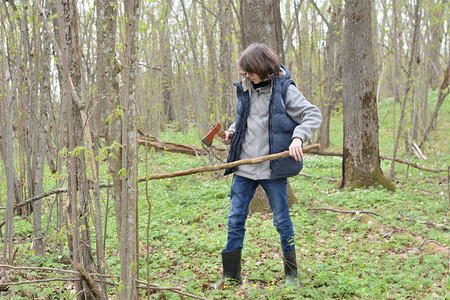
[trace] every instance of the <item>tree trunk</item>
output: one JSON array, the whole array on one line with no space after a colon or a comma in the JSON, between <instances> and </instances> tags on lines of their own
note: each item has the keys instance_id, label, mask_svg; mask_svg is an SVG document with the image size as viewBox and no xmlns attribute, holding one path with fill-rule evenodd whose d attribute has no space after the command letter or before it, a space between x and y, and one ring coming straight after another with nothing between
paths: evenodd
<instances>
[{"instance_id":1,"label":"tree trunk","mask_svg":"<svg viewBox=\"0 0 450 300\"><path fill-rule=\"evenodd\" d=\"M118 93L117 74L115 66L115 45L117 11L115 8L118 2L109 0L97 0L97 53L101 53L104 55L98 55L97 60L97 86L99 95L94 122L94 156L98 158L100 145L100 132L102 128L102 116L109 115L111 111L105 110L105 105L109 104L113 98L116 98ZM95 215L94 220L96 236L97 269L99 274L104 274L104 267L105 253L102 230L102 212L100 200L99 180L98 176L99 172L99 163L97 159L94 168L96 175L94 179L94 191ZM106 284L100 285L100 291L104 298L107 298Z\"/></svg>"},{"instance_id":2,"label":"tree trunk","mask_svg":"<svg viewBox=\"0 0 450 300\"><path fill-rule=\"evenodd\" d=\"M270 0L266 6L266 1L239 0L241 5L240 10L241 38L241 45L244 49L253 43L264 43L275 50L278 54L282 52L284 57L284 51L276 49L277 45L282 45L282 36L276 36L277 34L281 35L281 28L277 28L276 20L281 20L279 6L280 8L279 0ZM252 208L256 211L267 211L268 200L263 189L259 186L252 201ZM296 203L297 200L292 192L288 198L288 203ZM288 190L292 190L288 182ZM258 23L258 27L254 25Z\"/></svg>"},{"instance_id":3,"label":"tree trunk","mask_svg":"<svg viewBox=\"0 0 450 300\"><path fill-rule=\"evenodd\" d=\"M443 1L438 0L434 1L430 1L430 6L431 12L429 17L431 25L430 32L430 42L428 46L431 48L429 58L434 58L427 62L427 73L428 81L430 85L433 90L439 87L440 81L439 74L443 72L439 59L435 59L441 56L442 42L444 38L444 31L445 17L446 11L448 15L448 0ZM448 56L443 56L448 58ZM447 47L444 48L448 49ZM447 33L448 36L448 30Z\"/></svg>"},{"instance_id":4,"label":"tree trunk","mask_svg":"<svg viewBox=\"0 0 450 300\"><path fill-rule=\"evenodd\" d=\"M283 41L282 22L280 8L280 0L267 0L267 9L271 31L272 46L276 51L281 63L285 65L285 53L283 45Z\"/></svg>"},{"instance_id":5,"label":"tree trunk","mask_svg":"<svg viewBox=\"0 0 450 300\"><path fill-rule=\"evenodd\" d=\"M324 66L326 77L324 98L321 109L323 121L321 126L318 131L318 142L321 146L322 150L328 148L330 143L329 137L331 117L338 97L340 95L339 91L339 87L342 83L341 79L342 61L339 54L342 47L340 35L342 24L342 15L341 2L336 5L334 5L330 20L328 23L327 21L328 27L326 42L326 49L325 66Z\"/></svg>"},{"instance_id":6,"label":"tree trunk","mask_svg":"<svg viewBox=\"0 0 450 300\"><path fill-rule=\"evenodd\" d=\"M160 47L162 63L164 67L164 71L162 75L162 83L164 102L164 113L165 119L169 122L173 122L175 119L175 115L173 102L171 90L172 90L172 78L173 74L172 67L172 53L170 41L170 35L169 18L172 5L172 0L164 1L164 17L164 23L160 25L162 26L161 35L161 45Z\"/></svg>"},{"instance_id":7,"label":"tree trunk","mask_svg":"<svg viewBox=\"0 0 450 300\"><path fill-rule=\"evenodd\" d=\"M124 287L120 292L120 299L137 299L136 281L138 272L137 256L137 148L135 120L136 120L136 87L138 72L137 66L138 60L138 46L139 0L130 0L125 2L125 19L126 17L125 32L126 36L124 78L124 86L122 92L122 114L123 121L121 131L122 139L121 174L121 190L120 201L116 207L116 214L121 216L117 220L121 277L121 281Z\"/></svg>"},{"instance_id":8,"label":"tree trunk","mask_svg":"<svg viewBox=\"0 0 450 300\"><path fill-rule=\"evenodd\" d=\"M392 159L390 173L392 178L395 173L395 159L396 159L400 136L403 132L406 127L405 120L405 112L408 94L413 84L413 80L412 75L414 71L415 67L416 57L418 44L418 40L420 25L419 9L421 0L417 0L415 5L414 12L414 19L413 34L410 46L411 50L410 55L406 77L407 82L403 94L403 98L401 99L401 103L400 118L397 133L394 142L394 146ZM396 3L394 1L394 7L396 7ZM394 10L394 17L396 15ZM407 139L407 137L404 138Z\"/></svg>"},{"instance_id":9,"label":"tree trunk","mask_svg":"<svg viewBox=\"0 0 450 300\"><path fill-rule=\"evenodd\" d=\"M9 72L1 79L7 79L4 80L6 88L6 97L0 97L6 100L5 111L4 118L5 118L4 122L6 126L4 133L4 143L5 153L4 162L6 171L7 193L5 219L5 231L3 249L3 262L10 264L12 263L13 251L13 237L14 233L13 228L14 206L14 179L15 175L14 156L14 140L12 123L14 114L14 97L12 93L15 89L14 79L8 79L10 76ZM8 62L9 61L8 57L3 57L2 60L6 66L5 70L9 71ZM2 53L6 53L3 50Z\"/></svg>"},{"instance_id":10,"label":"tree trunk","mask_svg":"<svg viewBox=\"0 0 450 300\"><path fill-rule=\"evenodd\" d=\"M76 170L76 183L79 201L80 215L78 216L82 227L76 229L77 231L81 229L81 242L79 246L82 252L82 259L84 268L90 272L94 270L94 265L92 257L90 226L89 222L88 207L89 192L87 185L85 154L84 150L85 144L83 135L85 124L82 115L83 105L80 100L81 90L81 69L80 71L81 58L78 27L78 14L76 4L74 0L63 0L61 6L64 22L64 26L65 38L65 42L67 46L68 64L71 82L70 89L64 92L71 93L73 106L71 106L73 118L73 123L68 126L74 126L74 147L72 151L69 155L75 156ZM83 281L84 290L88 291L87 287Z\"/></svg>"},{"instance_id":11,"label":"tree trunk","mask_svg":"<svg viewBox=\"0 0 450 300\"><path fill-rule=\"evenodd\" d=\"M275 49L276 45L273 44L272 33L272 29L269 22L269 18L266 3L266 1L240 0L240 14L241 36L241 46L243 50L253 43L263 43L272 48ZM273 0L276 1L280 0Z\"/></svg>"},{"instance_id":12,"label":"tree trunk","mask_svg":"<svg viewBox=\"0 0 450 300\"><path fill-rule=\"evenodd\" d=\"M344 76L343 80L344 98L344 131L343 162L343 176L341 187L347 187L356 188L381 185L390 190L394 190L395 186L385 178L380 167L380 162L378 140L378 119L376 97L376 78L374 74L371 26L371 0L358 1L354 0L348 0L345 5L344 58Z\"/></svg>"},{"instance_id":13,"label":"tree trunk","mask_svg":"<svg viewBox=\"0 0 450 300\"><path fill-rule=\"evenodd\" d=\"M390 177L394 179L395 173L395 163L396 153L398 145L396 133L396 104L401 102L400 95L400 91L403 85L401 81L400 70L400 63L399 48L398 41L399 37L397 29L398 27L397 0L394 0L392 4L393 8L393 20L392 41L392 45L394 56L394 66L392 70L392 86L394 98L393 105L393 125L392 123L394 145L393 158L391 162L390 173Z\"/></svg>"},{"instance_id":14,"label":"tree trunk","mask_svg":"<svg viewBox=\"0 0 450 300\"><path fill-rule=\"evenodd\" d=\"M45 159L45 153L47 153L47 134L49 131L49 122L48 111L51 95L51 89L50 82L51 74L50 70L51 60L51 50L50 46L51 42L48 35L43 35L42 52L40 51L42 59L42 62L35 67L39 66L40 70L39 85L41 93L41 96L39 104L39 124L37 124L38 132L38 147L36 155L35 195L39 195L43 193L43 183ZM45 246L42 232L41 217L41 201L35 201L33 205L33 224L35 240L35 249L36 255L45 256ZM50 15L48 11L47 18Z\"/></svg>"},{"instance_id":15,"label":"tree trunk","mask_svg":"<svg viewBox=\"0 0 450 300\"><path fill-rule=\"evenodd\" d=\"M220 80L221 118L220 122L226 129L232 124L231 117L235 114L232 87L231 83L232 81L231 77L232 67L231 69L232 54L231 39L230 41L232 20L231 9L231 3L226 0L219 0L219 17L221 18L220 27L220 40L219 38L220 47L219 66L220 70L219 75L223 78Z\"/></svg>"},{"instance_id":16,"label":"tree trunk","mask_svg":"<svg viewBox=\"0 0 450 300\"><path fill-rule=\"evenodd\" d=\"M35 94L38 91L35 88L35 78L33 70L36 66L36 62L32 58L31 54L30 37L28 31L28 22L27 17L28 13L27 6L23 0L24 7L21 19L20 49L21 57L19 72L19 88L23 101L18 102L26 104L21 110L27 111L21 123L23 131L22 148L25 154L25 158L23 168L26 172L26 185L27 195L31 196L35 195L35 190L36 164L35 162L37 154L37 136L38 138L36 120L32 116L37 114L37 98ZM22 212L28 215L32 213L34 207L30 206L25 206Z\"/></svg>"},{"instance_id":17,"label":"tree trunk","mask_svg":"<svg viewBox=\"0 0 450 300\"><path fill-rule=\"evenodd\" d=\"M421 148L423 144L429 137L430 132L435 129L437 123L438 113L444 101L444 100L450 92L448 88L449 84L450 74L450 59L449 61L446 70L444 71L442 83L439 89L437 101L436 105L431 117L429 125L425 131L424 136L419 146L419 148ZM447 89L447 91L443 91Z\"/></svg>"},{"instance_id":18,"label":"tree trunk","mask_svg":"<svg viewBox=\"0 0 450 300\"><path fill-rule=\"evenodd\" d=\"M72 259L72 268L77 271L77 266L81 261L81 255L80 251L81 245L80 241L79 224L78 204L77 189L78 185L77 180L78 167L75 155L76 140L75 135L75 123L74 94L76 94L71 76L72 63L69 59L73 54L72 35L65 32L70 32L70 19L73 13L71 5L65 0L57 0L59 39L61 47L61 54L63 74L64 95L67 107L67 115L66 119L67 129L67 150L69 154L67 159L68 181L68 202L66 206L66 216L67 224L70 234L68 237L70 250ZM77 292L77 299L84 299L84 293L79 280L75 284Z\"/></svg>"}]
</instances>

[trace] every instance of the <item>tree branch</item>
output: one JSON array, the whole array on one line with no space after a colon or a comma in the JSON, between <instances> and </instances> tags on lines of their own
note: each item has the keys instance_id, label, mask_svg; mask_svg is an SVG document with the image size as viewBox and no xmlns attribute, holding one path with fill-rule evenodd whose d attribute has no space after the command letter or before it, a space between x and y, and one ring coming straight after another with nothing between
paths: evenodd
<instances>
[{"instance_id":1,"label":"tree branch","mask_svg":"<svg viewBox=\"0 0 450 300\"><path fill-rule=\"evenodd\" d=\"M232 168L242 165L251 164L257 164L266 161L273 160L290 156L289 151L285 151L280 153L268 155L256 158L250 159L246 159L233 162L229 163L221 164L213 166L209 166L191 169L177 172L161 174L155 174L144 177L139 178L139 181L152 180L156 179L169 178L184 176L193 174ZM320 144L314 144L305 147L302 149L304 153L308 153L313 150L320 148Z\"/></svg>"},{"instance_id":2,"label":"tree branch","mask_svg":"<svg viewBox=\"0 0 450 300\"><path fill-rule=\"evenodd\" d=\"M331 211L340 213L355 214L372 214L377 216L384 217L384 216L375 212L362 210L363 211L358 211L344 210L332 208L320 207L310 207L306 209L309 210L314 210Z\"/></svg>"},{"instance_id":3,"label":"tree branch","mask_svg":"<svg viewBox=\"0 0 450 300\"><path fill-rule=\"evenodd\" d=\"M405 160L397 158L394 161L411 166L420 170L429 172L434 173L447 172L447 170L441 169L432 169L421 166L419 164ZM342 153L334 152L327 152L311 151L310 154L313 154L323 156L335 156L342 157L343 155ZM392 160L392 157L384 156L380 156L380 159L388 160Z\"/></svg>"},{"instance_id":4,"label":"tree branch","mask_svg":"<svg viewBox=\"0 0 450 300\"><path fill-rule=\"evenodd\" d=\"M185 296L195 299L200 299L202 300L207 299L198 296L186 293L181 291L181 287L166 287L153 284L147 284L147 282L136 280L136 283L146 286L137 286L141 288L157 290L166 290ZM64 273L71 274L80 274L76 271L44 267L30 267L14 266L10 265L0 264L0 268L3 268L15 270L25 270L44 271L48 271ZM18 285L38 283L48 282L55 281L80 281L80 278L51 278L49 279L43 279L26 281L18 282L8 282L0 283L0 287ZM94 277L120 278L118 276L114 276L102 274L94 273L87 273L85 274ZM99 279L93 279L94 281L99 282L104 282ZM105 281L108 285L115 285L111 282Z\"/></svg>"}]
</instances>

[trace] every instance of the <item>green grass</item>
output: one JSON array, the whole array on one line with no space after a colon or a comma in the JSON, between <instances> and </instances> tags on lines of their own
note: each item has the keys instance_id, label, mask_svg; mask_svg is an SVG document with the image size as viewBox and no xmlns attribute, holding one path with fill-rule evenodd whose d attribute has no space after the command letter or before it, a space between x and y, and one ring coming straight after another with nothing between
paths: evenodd
<instances>
[{"instance_id":1,"label":"green grass","mask_svg":"<svg viewBox=\"0 0 450 300\"><path fill-rule=\"evenodd\" d=\"M399 231L408 232L425 239L436 241L447 248L449 244L449 233L441 228L430 226L421 221L428 221L448 226L448 190L447 173L434 174L396 163L396 190L393 194L380 188L340 190L337 182L324 179L330 177L339 179L341 175L341 157L306 156L303 172L314 177L297 176L289 180L299 202L290 209L296 235L297 256L301 288L293 289L284 285L279 239L270 214L255 213L249 216L242 262L243 283L219 291L208 288L221 277L221 253L226 241L226 227L231 177L223 177L221 172L149 181L147 194L145 182L139 185L139 254L140 279L146 281L148 272L149 282L165 286L181 286L184 292L212 299L299 299L303 298L322 299L446 299L450 298L449 261L448 252L443 254L430 253L425 247L420 248ZM67 246L63 254L56 250L55 243L60 238L67 240L64 232L55 231L56 223L54 215L49 224L48 255L43 258L35 257L32 248L32 217L15 216L16 245L19 249L14 263L18 265L41 266L70 269ZM441 110L437 130L431 135L432 145L427 144L424 150L428 160L422 162L405 154L404 142L400 143L399 156L433 169L446 169L449 164L448 143L449 105L445 103ZM206 160L179 154L150 152L148 154L148 170L150 174L172 172L207 165ZM36 296L71 299L71 286L67 282L13 286L9 292L10 299L28 299ZM114 275L120 275L114 208L110 198L105 259ZM392 101L388 99L380 102L380 153L389 156L392 152ZM368 224L359 222L359 216L328 211L313 211L306 208L328 206L350 210L370 210L385 217L373 216L377 222ZM167 131L160 136L162 140L199 145L197 129L190 128L187 133ZM342 151L342 117L337 111L331 122L331 151ZM53 274L10 270L7 281L22 281L40 278L59 277ZM179 299L178 295L168 291L154 291L149 299ZM145 151L141 147L139 176L145 176ZM44 225L49 220L48 209L54 198L50 197L43 202L47 210L42 219ZM52 177L47 176L46 190L54 189ZM390 161L382 161L383 172L389 173ZM2 200L6 198L5 181L1 185ZM102 190L102 204L106 206L106 190ZM109 292L114 300L115 290L111 288Z\"/></svg>"}]
</instances>

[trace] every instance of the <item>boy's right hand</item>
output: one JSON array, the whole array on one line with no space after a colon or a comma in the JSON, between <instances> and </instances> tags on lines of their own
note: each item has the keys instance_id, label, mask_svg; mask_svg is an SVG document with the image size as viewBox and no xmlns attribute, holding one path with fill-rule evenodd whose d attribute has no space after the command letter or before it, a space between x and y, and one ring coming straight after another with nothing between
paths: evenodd
<instances>
[{"instance_id":1,"label":"boy's right hand","mask_svg":"<svg viewBox=\"0 0 450 300\"><path fill-rule=\"evenodd\" d=\"M220 139L220 141L224 144L229 145L231 142L234 136L234 132L232 131L226 131L225 133L225 137Z\"/></svg>"}]
</instances>

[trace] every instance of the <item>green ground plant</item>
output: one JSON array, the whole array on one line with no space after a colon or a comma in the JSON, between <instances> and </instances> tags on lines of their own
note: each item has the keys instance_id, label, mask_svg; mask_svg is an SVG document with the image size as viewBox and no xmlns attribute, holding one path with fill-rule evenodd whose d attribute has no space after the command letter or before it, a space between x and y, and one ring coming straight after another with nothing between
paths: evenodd
<instances>
[{"instance_id":1,"label":"green ground plant","mask_svg":"<svg viewBox=\"0 0 450 300\"><path fill-rule=\"evenodd\" d=\"M140 279L164 286L181 287L184 292L212 299L410 299L450 299L449 252L436 253L414 243L406 234L410 233L425 240L433 241L448 249L449 242L448 219L449 202L447 173L436 174L397 164L395 182L397 190L393 193L377 187L357 190L338 189L341 173L341 158L307 155L303 172L311 177L297 176L289 180L299 202L290 209L296 235L297 258L301 288L292 288L284 285L279 239L270 214L252 213L248 218L242 266L243 283L239 285L231 285L222 290L214 290L209 287L221 277L220 253L226 243L226 227L231 177L223 177L222 172L197 174L178 178L154 180L139 183L139 261ZM47 256L43 258L34 256L32 244L32 221L31 217L15 216L16 243L18 250L14 265L47 267L70 269L68 252L60 253L54 245L62 237L67 244L64 230L55 232L56 224L54 216L49 223ZM437 127L426 147L427 161L420 161L413 156L408 157L403 146L399 151L400 157L437 169L446 169L449 164L449 104L444 104ZM146 152L141 146L139 175L173 172L203 166L208 163L206 158L197 158L181 154ZM45 284L12 286L9 291L10 299L28 299L35 297L42 299L71 299L73 287L66 282L54 282ZM106 233L106 261L111 271L116 275L120 274L114 207L110 199L108 211L108 225ZM390 155L393 146L392 133L392 99L380 101L380 151L382 155ZM159 139L200 146L197 129L189 128L186 132L164 131ZM336 111L331 123L331 151L339 152L342 145L342 115ZM311 210L319 207L330 207L352 211L370 211L379 214L372 216L376 222L360 222L361 214L356 214ZM23 281L50 276L38 271L11 271L8 276L9 281ZM179 299L179 295L166 291L153 291L147 296L151 299ZM390 162L382 160L382 170L388 174ZM52 177L48 175L45 184L47 190L52 189ZM102 203L106 208L106 191L102 191ZM6 199L5 184L2 181L2 199ZM43 216L43 222L49 221L49 209ZM52 199L46 199L43 206L50 207ZM116 292L112 287L109 292L113 300ZM102 171L106 179L106 164ZM434 226L430 224L441 224L445 226Z\"/></svg>"}]
</instances>

